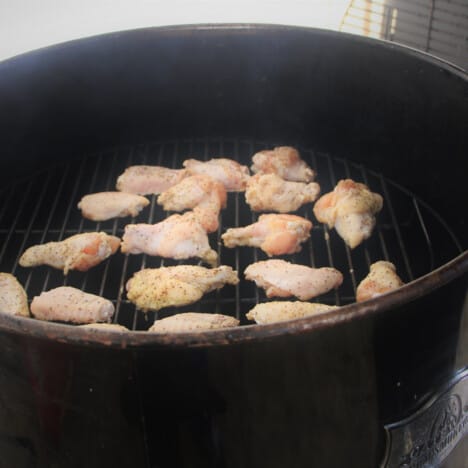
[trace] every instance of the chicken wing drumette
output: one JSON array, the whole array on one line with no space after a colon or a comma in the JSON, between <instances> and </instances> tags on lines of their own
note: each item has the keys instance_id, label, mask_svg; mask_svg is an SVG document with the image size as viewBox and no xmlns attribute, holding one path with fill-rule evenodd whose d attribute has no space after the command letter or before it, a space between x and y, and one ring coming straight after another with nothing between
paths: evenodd
<instances>
[{"instance_id":1,"label":"chicken wing drumette","mask_svg":"<svg viewBox=\"0 0 468 468\"><path fill-rule=\"evenodd\" d=\"M257 222L244 227L234 228L230 228L222 235L222 239L226 247L231 248L238 246L248 246L259 247L270 256L277 255L292 254L301 250L301 243L305 242L310 236L312 224L309 220L299 216L287 214L265 214L260 216Z\"/></svg>"},{"instance_id":2,"label":"chicken wing drumette","mask_svg":"<svg viewBox=\"0 0 468 468\"><path fill-rule=\"evenodd\" d=\"M111 255L115 253L120 245L120 239L102 232L90 232L88 233L83 233L72 236L62 241L36 245L29 248L24 252L19 261L19 264L24 267L32 267L40 265L48 265L63 270L65 275L70 270L86 271L106 259Z\"/></svg>"},{"instance_id":3,"label":"chicken wing drumette","mask_svg":"<svg viewBox=\"0 0 468 468\"><path fill-rule=\"evenodd\" d=\"M337 232L343 239L350 248L354 248L366 239L370 237L375 226L376 222L375 214L379 212L383 206L383 199L381 195L370 191L368 187L364 184L356 182L350 179L346 179L338 182L338 183L333 191L324 195L315 203L313 211L318 220L323 223L327 224L329 228L335 228Z\"/></svg>"}]
</instances>

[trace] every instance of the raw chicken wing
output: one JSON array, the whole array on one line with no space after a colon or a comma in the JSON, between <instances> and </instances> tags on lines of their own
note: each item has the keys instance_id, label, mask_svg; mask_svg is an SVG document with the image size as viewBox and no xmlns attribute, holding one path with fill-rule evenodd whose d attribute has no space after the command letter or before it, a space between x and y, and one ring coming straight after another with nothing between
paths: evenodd
<instances>
[{"instance_id":1,"label":"raw chicken wing","mask_svg":"<svg viewBox=\"0 0 468 468\"><path fill-rule=\"evenodd\" d=\"M34 317L41 320L60 321L82 324L84 323L105 322L109 321L112 317L114 313L114 307L112 302L97 295L86 293L78 289L66 286L62 286L42 293L38 296L34 297L31 306L31 312Z\"/></svg>"},{"instance_id":2,"label":"raw chicken wing","mask_svg":"<svg viewBox=\"0 0 468 468\"><path fill-rule=\"evenodd\" d=\"M158 333L186 333L210 330L237 326L240 322L236 319L229 316L218 314L202 313L189 312L178 314L156 321L148 331Z\"/></svg>"},{"instance_id":3,"label":"raw chicken wing","mask_svg":"<svg viewBox=\"0 0 468 468\"><path fill-rule=\"evenodd\" d=\"M160 256L165 258L186 259L194 257L198 257L210 265L215 265L217 261L217 253L209 247L208 235L198 219L192 212L188 212L182 215L175 214L156 224L131 224L126 226L122 242L121 251L124 253L137 254L144 253L149 255Z\"/></svg>"},{"instance_id":4,"label":"raw chicken wing","mask_svg":"<svg viewBox=\"0 0 468 468\"><path fill-rule=\"evenodd\" d=\"M404 283L403 282L396 273L396 268L391 262L383 261L378 261L370 266L370 272L367 277L363 279L357 288L356 297L357 302L361 302L378 296L401 287Z\"/></svg>"},{"instance_id":5,"label":"raw chicken wing","mask_svg":"<svg viewBox=\"0 0 468 468\"><path fill-rule=\"evenodd\" d=\"M213 232L217 230L219 223L218 219L220 210L226 206L226 201L227 195L224 185L211 177L201 174L185 177L182 181L160 194L157 201L167 211L183 211L191 208L203 227L208 232Z\"/></svg>"},{"instance_id":6,"label":"raw chicken wing","mask_svg":"<svg viewBox=\"0 0 468 468\"><path fill-rule=\"evenodd\" d=\"M315 215L320 222L325 223L331 228L335 228L337 232L343 239L350 248L354 248L371 235L376 222L375 215L382 209L383 203L383 199L381 195L371 192L365 184L357 183L350 179L346 179L338 182L333 192L328 193L322 196L316 203L313 210Z\"/></svg>"},{"instance_id":7,"label":"raw chicken wing","mask_svg":"<svg viewBox=\"0 0 468 468\"><path fill-rule=\"evenodd\" d=\"M28 302L26 293L22 286L14 276L8 273L0 273L0 313L3 313L18 316L29 316Z\"/></svg>"},{"instance_id":8,"label":"raw chicken wing","mask_svg":"<svg viewBox=\"0 0 468 468\"><path fill-rule=\"evenodd\" d=\"M258 286L264 289L268 298L273 297L285 297L294 296L301 300L305 301L325 293L340 286L343 280L343 276L338 270L329 267L319 268L313 268L302 265L295 264L282 260L275 259L271 260L262 261L249 265L245 270L245 275L246 279L255 281Z\"/></svg>"},{"instance_id":9,"label":"raw chicken wing","mask_svg":"<svg viewBox=\"0 0 468 468\"><path fill-rule=\"evenodd\" d=\"M105 331L118 332L128 332L129 330L124 326L119 324L109 323L90 323L83 325L79 325L80 328L92 329Z\"/></svg>"},{"instance_id":10,"label":"raw chicken wing","mask_svg":"<svg viewBox=\"0 0 468 468\"><path fill-rule=\"evenodd\" d=\"M244 191L248 180L250 176L248 167L240 165L239 163L231 159L225 158L214 158L208 161L202 161L194 159L184 160L183 165L190 174L203 174L208 175L222 183L228 192L237 191Z\"/></svg>"},{"instance_id":11,"label":"raw chicken wing","mask_svg":"<svg viewBox=\"0 0 468 468\"><path fill-rule=\"evenodd\" d=\"M116 189L123 192L127 192L141 195L154 194L158 194L168 189L179 182L185 177L186 173L185 169L172 169L162 166L136 165L127 168L117 179Z\"/></svg>"},{"instance_id":12,"label":"raw chicken wing","mask_svg":"<svg viewBox=\"0 0 468 468\"><path fill-rule=\"evenodd\" d=\"M51 242L30 247L24 252L19 261L19 264L24 267L32 267L40 265L48 265L58 269L62 269L65 275L71 270L85 271L100 263L116 252L120 244L120 239L102 232L91 232L78 234L59 242Z\"/></svg>"},{"instance_id":13,"label":"raw chicken wing","mask_svg":"<svg viewBox=\"0 0 468 468\"><path fill-rule=\"evenodd\" d=\"M249 179L245 194L247 202L253 211L274 211L284 213L295 211L301 207L305 203L313 202L318 196L320 192L320 185L314 182L307 184L300 182L285 181L276 174L257 174Z\"/></svg>"},{"instance_id":14,"label":"raw chicken wing","mask_svg":"<svg viewBox=\"0 0 468 468\"><path fill-rule=\"evenodd\" d=\"M288 254L292 254L301 250L301 243L307 240L310 236L310 231L312 227L312 223L308 220L299 216L287 214L265 214L260 216L257 222L245 227L235 228L230 228L222 235L222 239L226 247L231 248L238 246L248 246L259 247L270 256Z\"/></svg>"},{"instance_id":15,"label":"raw chicken wing","mask_svg":"<svg viewBox=\"0 0 468 468\"><path fill-rule=\"evenodd\" d=\"M138 215L140 211L150 203L148 199L142 196L130 193L122 192L100 192L84 196L78 204L78 208L82 211L82 216L93 221L103 221L114 218L119 217L133 216L134 217Z\"/></svg>"},{"instance_id":16,"label":"raw chicken wing","mask_svg":"<svg viewBox=\"0 0 468 468\"><path fill-rule=\"evenodd\" d=\"M273 173L286 180L300 182L311 182L315 177L315 173L300 157L299 153L295 148L286 146L276 147L272 150L264 150L257 153L252 157L253 164L250 169L255 173Z\"/></svg>"},{"instance_id":17,"label":"raw chicken wing","mask_svg":"<svg viewBox=\"0 0 468 468\"><path fill-rule=\"evenodd\" d=\"M239 281L236 271L228 266L222 266L210 269L199 266L189 265L181 265L152 269L144 269L138 272L128 281L126 286L128 299L143 311L158 310L165 307L186 305L196 302L206 293L222 287L226 284L236 285Z\"/></svg>"},{"instance_id":18,"label":"raw chicken wing","mask_svg":"<svg viewBox=\"0 0 468 468\"><path fill-rule=\"evenodd\" d=\"M258 304L245 315L249 320L253 320L258 324L266 324L295 319L306 317L312 315L321 314L338 308L337 306L333 306L322 304L297 301L273 301L271 302Z\"/></svg>"}]
</instances>

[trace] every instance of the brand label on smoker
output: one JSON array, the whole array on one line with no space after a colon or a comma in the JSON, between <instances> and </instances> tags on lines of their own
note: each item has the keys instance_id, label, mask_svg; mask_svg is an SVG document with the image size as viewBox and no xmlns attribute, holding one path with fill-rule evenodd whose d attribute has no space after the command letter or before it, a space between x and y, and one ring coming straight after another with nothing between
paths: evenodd
<instances>
[{"instance_id":1,"label":"brand label on smoker","mask_svg":"<svg viewBox=\"0 0 468 468\"><path fill-rule=\"evenodd\" d=\"M468 432L468 368L459 373L439 394L435 396L422 408L412 416L402 421L386 426L387 440L387 448L385 460L381 466L388 468L423 468L437 466L447 457L456 445Z\"/></svg>"}]
</instances>

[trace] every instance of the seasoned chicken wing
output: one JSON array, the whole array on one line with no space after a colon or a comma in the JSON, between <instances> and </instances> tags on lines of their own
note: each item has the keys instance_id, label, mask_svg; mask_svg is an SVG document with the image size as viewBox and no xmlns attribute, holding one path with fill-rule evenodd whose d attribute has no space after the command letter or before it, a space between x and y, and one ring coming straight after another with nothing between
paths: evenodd
<instances>
[{"instance_id":1,"label":"seasoned chicken wing","mask_svg":"<svg viewBox=\"0 0 468 468\"><path fill-rule=\"evenodd\" d=\"M214 158L207 161L202 161L194 159L184 160L183 165L190 174L203 174L208 175L222 183L228 192L237 191L244 191L248 180L250 176L248 167L241 165L237 162L231 159L225 158Z\"/></svg>"},{"instance_id":2,"label":"seasoned chicken wing","mask_svg":"<svg viewBox=\"0 0 468 468\"><path fill-rule=\"evenodd\" d=\"M150 326L149 332L162 333L186 333L210 330L223 328L234 327L240 324L238 320L229 316L219 314L203 313L188 312L186 313L181 313L155 321L151 328Z\"/></svg>"},{"instance_id":3,"label":"seasoned chicken wing","mask_svg":"<svg viewBox=\"0 0 468 468\"><path fill-rule=\"evenodd\" d=\"M0 313L18 316L29 316L29 311L27 295L24 289L15 276L8 273L0 273Z\"/></svg>"},{"instance_id":4,"label":"seasoned chicken wing","mask_svg":"<svg viewBox=\"0 0 468 468\"><path fill-rule=\"evenodd\" d=\"M381 295L388 292L401 287L404 283L397 274L395 266L391 262L383 261L378 261L370 266L370 273L361 282L357 287L356 296L357 302L361 302Z\"/></svg>"},{"instance_id":5,"label":"seasoned chicken wing","mask_svg":"<svg viewBox=\"0 0 468 468\"><path fill-rule=\"evenodd\" d=\"M264 150L256 153L252 158L253 164L250 169L255 173L273 173L285 180L300 182L309 182L313 181L315 177L315 173L300 156L298 151L295 148L286 146L276 147L272 150Z\"/></svg>"},{"instance_id":6,"label":"seasoned chicken wing","mask_svg":"<svg viewBox=\"0 0 468 468\"><path fill-rule=\"evenodd\" d=\"M124 326L119 324L111 323L88 323L90 324L79 325L80 328L92 329L99 330L115 332L128 332L129 330Z\"/></svg>"},{"instance_id":7,"label":"seasoned chicken wing","mask_svg":"<svg viewBox=\"0 0 468 468\"><path fill-rule=\"evenodd\" d=\"M261 288L265 289L267 297L285 297L294 296L301 300L305 301L325 293L340 286L343 280L343 276L338 270L329 267L319 268L313 268L302 265L295 264L282 260L274 259L272 260L260 261L250 265L246 268L244 272L246 279L254 281Z\"/></svg>"},{"instance_id":8,"label":"seasoned chicken wing","mask_svg":"<svg viewBox=\"0 0 468 468\"><path fill-rule=\"evenodd\" d=\"M136 165L125 169L124 173L117 178L116 189L119 191L143 195L154 194L158 194L168 189L179 182L185 177L186 173L185 169L172 169L162 166Z\"/></svg>"},{"instance_id":9,"label":"seasoned chicken wing","mask_svg":"<svg viewBox=\"0 0 468 468\"><path fill-rule=\"evenodd\" d=\"M239 282L237 272L228 266L222 266L210 269L199 266L189 265L181 265L152 269L144 269L138 272L128 281L126 286L128 299L143 311L158 310L165 307L186 305L196 302L206 293L222 287L226 284L235 285Z\"/></svg>"},{"instance_id":10,"label":"seasoned chicken wing","mask_svg":"<svg viewBox=\"0 0 468 468\"><path fill-rule=\"evenodd\" d=\"M246 316L249 320L253 320L258 324L266 324L295 319L306 317L312 315L321 314L338 308L337 306L333 306L322 304L297 301L273 301L271 302L258 304L247 313Z\"/></svg>"},{"instance_id":11,"label":"seasoned chicken wing","mask_svg":"<svg viewBox=\"0 0 468 468\"><path fill-rule=\"evenodd\" d=\"M313 182L308 184L283 180L282 178L275 174L257 174L249 179L245 193L246 201L250 206L253 211L274 211L284 213L295 211L301 207L305 203L313 202L318 196L320 192L320 188L319 184Z\"/></svg>"},{"instance_id":12,"label":"seasoned chicken wing","mask_svg":"<svg viewBox=\"0 0 468 468\"><path fill-rule=\"evenodd\" d=\"M209 176L201 174L197 174L185 178L180 182L159 195L157 201L166 211L183 211L191 208L204 228L208 232L213 232L217 230L219 223L218 219L220 210L226 206L226 201L227 197L226 190L223 184Z\"/></svg>"},{"instance_id":13,"label":"seasoned chicken wing","mask_svg":"<svg viewBox=\"0 0 468 468\"><path fill-rule=\"evenodd\" d=\"M350 248L354 248L371 235L376 223L375 214L379 212L383 206L383 199L381 195L370 191L368 187L364 184L355 182L349 178L338 182L333 192L330 192L322 196L316 203L313 210L315 215L320 222L325 223L331 228L335 228L337 232L343 239Z\"/></svg>"},{"instance_id":14,"label":"seasoned chicken wing","mask_svg":"<svg viewBox=\"0 0 468 468\"><path fill-rule=\"evenodd\" d=\"M126 226L122 241L121 251L124 253L135 254L145 253L145 254L180 260L196 257L200 258L207 263L211 265L215 265L217 261L217 252L211 249L208 240L208 235L198 219L192 212L188 212L182 215L175 214L156 224L130 224Z\"/></svg>"},{"instance_id":15,"label":"seasoned chicken wing","mask_svg":"<svg viewBox=\"0 0 468 468\"><path fill-rule=\"evenodd\" d=\"M99 322L106 322L110 320L114 313L114 307L112 302L97 295L86 293L78 289L67 286L63 286L42 293L38 296L34 297L31 304L31 312L34 317L41 320L58 321L70 322L79 324Z\"/></svg>"},{"instance_id":16,"label":"seasoned chicken wing","mask_svg":"<svg viewBox=\"0 0 468 468\"><path fill-rule=\"evenodd\" d=\"M231 248L238 246L248 246L259 247L270 256L277 255L290 254L301 251L301 244L309 238L312 224L309 220L299 216L287 214L262 214L257 222L245 227L235 228L230 228L222 235L222 239L226 247Z\"/></svg>"},{"instance_id":17,"label":"seasoned chicken wing","mask_svg":"<svg viewBox=\"0 0 468 468\"><path fill-rule=\"evenodd\" d=\"M120 245L120 238L101 232L91 232L89 233L83 233L72 236L62 241L36 245L29 248L24 252L19 261L19 264L24 267L32 267L40 265L48 265L63 270L65 275L71 270L86 271L106 259L111 255L115 253Z\"/></svg>"},{"instance_id":18,"label":"seasoned chicken wing","mask_svg":"<svg viewBox=\"0 0 468 468\"><path fill-rule=\"evenodd\" d=\"M103 221L118 217L137 216L142 209L150 203L148 199L142 196L130 193L122 192L101 192L87 195L85 195L78 204L78 208L82 211L82 216L93 221Z\"/></svg>"}]
</instances>

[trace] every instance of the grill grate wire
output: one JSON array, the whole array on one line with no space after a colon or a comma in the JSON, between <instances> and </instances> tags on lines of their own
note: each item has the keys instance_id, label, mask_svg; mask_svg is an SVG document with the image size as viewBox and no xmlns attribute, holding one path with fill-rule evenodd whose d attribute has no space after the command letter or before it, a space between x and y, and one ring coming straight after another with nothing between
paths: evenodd
<instances>
[{"instance_id":1,"label":"grill grate wire","mask_svg":"<svg viewBox=\"0 0 468 468\"><path fill-rule=\"evenodd\" d=\"M82 218L76 205L84 194L114 189L116 180L126 167L136 164L164 165L178 169L188 157L206 160L215 157L226 156L249 166L251 157L256 151L276 145L241 140L220 138L183 140L149 143L104 151L60 164L4 189L0 211L0 270L13 273L24 286L30 299L42 291L63 285L74 286L112 300L115 306L114 321L134 330L146 330L155 320L177 312L192 311L223 313L234 316L246 324L245 313L258 303L266 300L264 292L242 277L247 264L268 258L261 250L248 247L226 249L219 238L226 228L244 226L257 220L260 213L253 213L246 204L242 193L228 193L227 210L222 211L218 231L209 235L211 245L218 253L221 264L229 265L238 271L241 282L236 286L228 286L207 295L196 304L176 309L172 308L144 314L125 298L125 283L139 269L195 262L190 260L182 262L145 255L123 255L119 252L88 272L70 272L67 276L46 266L30 269L19 267L18 260L24 250L34 244L60 240L80 232L101 231L121 237L126 224L138 222L156 223L170 215L156 203L156 196L150 196L150 205L136 218L121 218L97 223ZM370 264L378 260L391 260L405 283L430 272L462 251L455 236L439 215L420 199L382 175L350 161L299 147L302 156L317 172L317 179L324 193L330 191L341 178L350 178L364 183L384 197L384 208L378 216L376 229L370 239L351 251L334 231L314 220L310 203L296 213L313 221L312 235L299 253L281 258L315 267L333 266L345 275L342 287L315 299L320 302L342 305L354 302L357 284L367 275ZM20 200L15 207L13 200Z\"/></svg>"}]
</instances>

